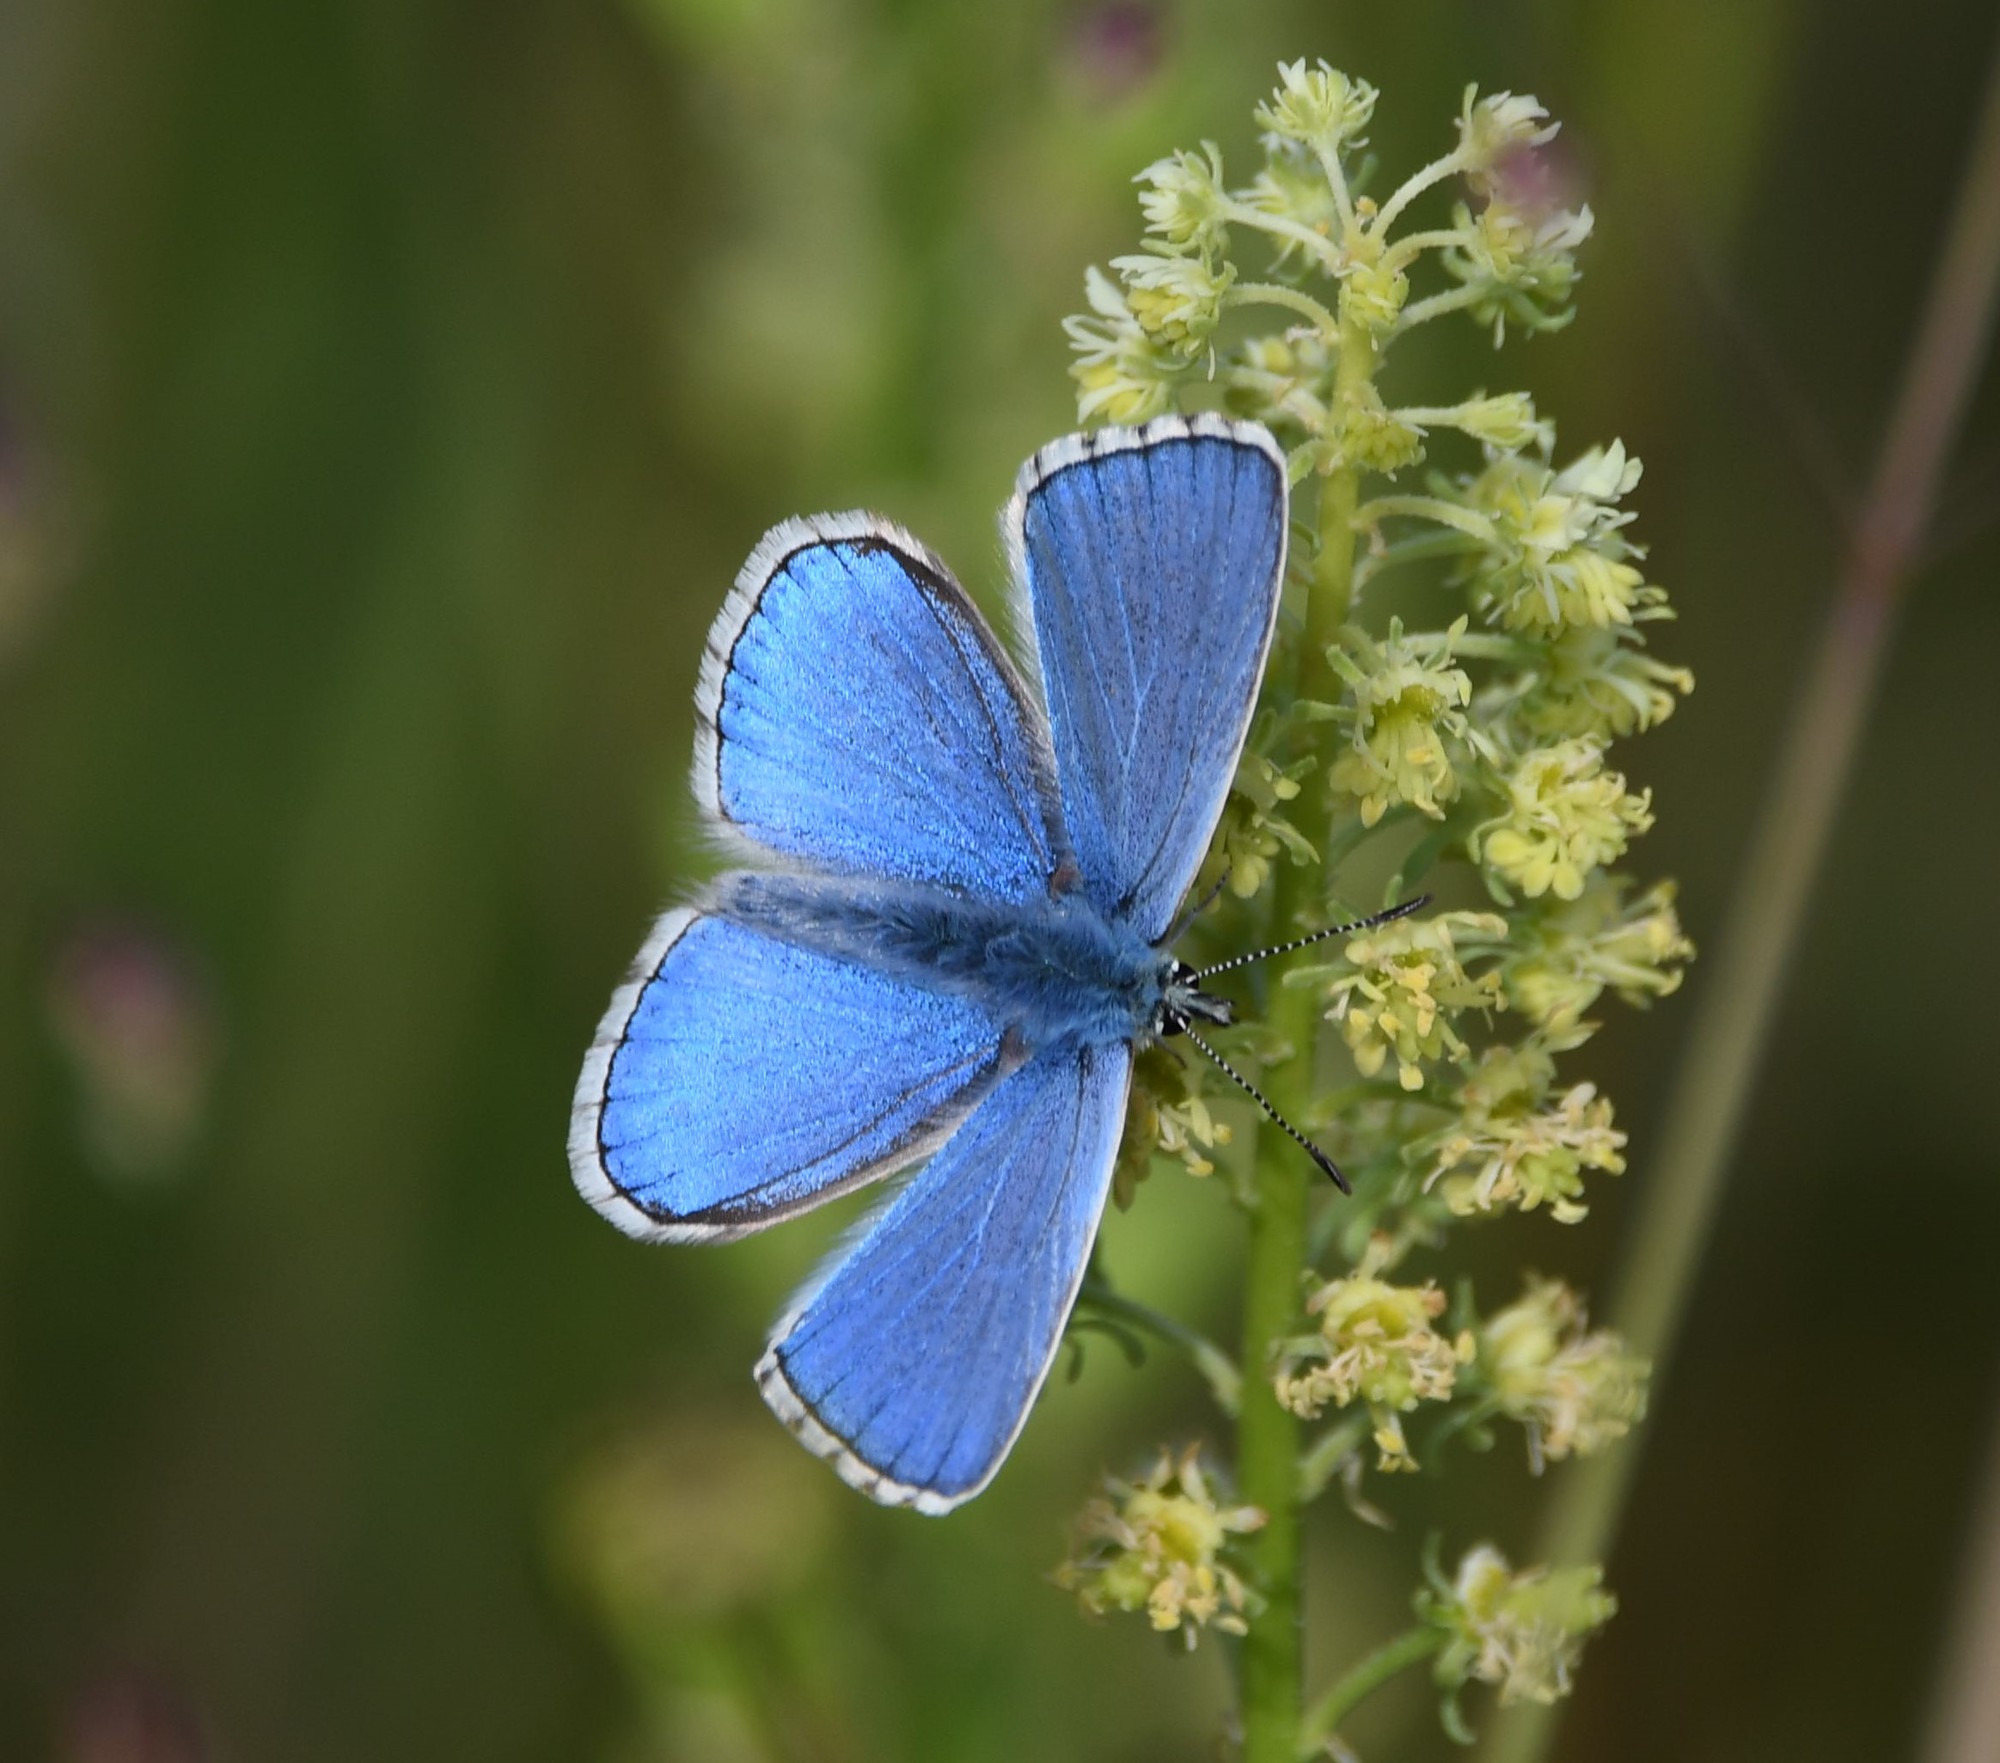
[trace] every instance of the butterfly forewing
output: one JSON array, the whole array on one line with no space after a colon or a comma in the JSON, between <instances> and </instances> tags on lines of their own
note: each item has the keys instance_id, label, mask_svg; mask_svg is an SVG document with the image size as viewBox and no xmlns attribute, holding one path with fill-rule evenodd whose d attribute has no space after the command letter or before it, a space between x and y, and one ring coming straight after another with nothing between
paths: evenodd
<instances>
[{"instance_id":1,"label":"butterfly forewing","mask_svg":"<svg viewBox=\"0 0 2000 1763\"><path fill-rule=\"evenodd\" d=\"M724 829L776 855L840 873L939 883L1014 901L1040 891L1066 855L1045 722L1022 688L1017 671L969 599L936 558L901 531L863 514L784 523L754 553L709 640L697 702L701 725L694 768L695 794Z\"/></svg>"},{"instance_id":2,"label":"butterfly forewing","mask_svg":"<svg viewBox=\"0 0 2000 1763\"><path fill-rule=\"evenodd\" d=\"M1056 442L1027 464L1005 522L1019 590L1025 590L1052 733L1065 821L1087 893L1104 913L1130 920L1150 941L1164 935L1213 835L1240 755L1273 632L1285 561L1286 486L1284 457L1261 427L1202 417L1164 420L1139 430L1106 429Z\"/></svg>"}]
</instances>

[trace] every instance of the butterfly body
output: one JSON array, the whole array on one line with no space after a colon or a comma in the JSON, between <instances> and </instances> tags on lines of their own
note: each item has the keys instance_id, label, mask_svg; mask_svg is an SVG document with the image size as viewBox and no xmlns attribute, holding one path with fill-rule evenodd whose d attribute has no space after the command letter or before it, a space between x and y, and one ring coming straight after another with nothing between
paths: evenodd
<instances>
[{"instance_id":1,"label":"butterfly body","mask_svg":"<svg viewBox=\"0 0 2000 1763\"><path fill-rule=\"evenodd\" d=\"M1158 1030L1176 962L1164 949L1149 943L1127 924L1105 918L1080 890L1021 903L993 902L932 885L859 883L846 879L743 873L724 878L711 895L714 911L785 941L844 958L861 959L920 988L975 999L1029 1052L1067 1043L1101 1046L1132 1043Z\"/></svg>"},{"instance_id":2,"label":"butterfly body","mask_svg":"<svg viewBox=\"0 0 2000 1763\"><path fill-rule=\"evenodd\" d=\"M698 691L693 791L723 845L747 862L659 921L604 1018L577 1085L569 1154L578 1190L624 1231L653 1241L714 1241L762 1228L881 1177L915 1171L781 1316L755 1376L777 1415L852 1484L881 1501L941 1514L978 1492L1005 1459L1055 1355L1108 1195L1137 1047L1230 1014L1165 947L1230 789L1275 626L1286 542L1286 459L1262 428L1205 416L1067 437L1028 461L1003 520L1027 665L1016 662L939 559L901 529L863 513L783 522L753 552L709 636Z\"/></svg>"}]
</instances>

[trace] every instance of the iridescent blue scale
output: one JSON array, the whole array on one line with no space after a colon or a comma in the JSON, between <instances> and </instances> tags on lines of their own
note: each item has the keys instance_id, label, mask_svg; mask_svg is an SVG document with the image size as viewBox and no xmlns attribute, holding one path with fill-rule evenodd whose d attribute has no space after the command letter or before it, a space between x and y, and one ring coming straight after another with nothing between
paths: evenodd
<instances>
[{"instance_id":1,"label":"iridescent blue scale","mask_svg":"<svg viewBox=\"0 0 2000 1763\"><path fill-rule=\"evenodd\" d=\"M718 833L747 863L660 921L605 1017L578 1084L569 1149L578 1189L621 1229L657 1241L715 1240L756 1229L866 1182L916 1169L780 1319L756 1376L778 1416L854 1485L883 1502L943 1513L987 1484L1017 1437L1060 1342L1107 1196L1137 1046L1172 1022L1189 995L1162 941L1212 838L1240 754L1274 629L1286 541L1285 460L1263 428L1202 416L1067 437L1027 462L1003 520L1032 685L941 562L902 530L866 514L785 522L755 549L710 635L699 688L694 790Z\"/></svg>"}]
</instances>

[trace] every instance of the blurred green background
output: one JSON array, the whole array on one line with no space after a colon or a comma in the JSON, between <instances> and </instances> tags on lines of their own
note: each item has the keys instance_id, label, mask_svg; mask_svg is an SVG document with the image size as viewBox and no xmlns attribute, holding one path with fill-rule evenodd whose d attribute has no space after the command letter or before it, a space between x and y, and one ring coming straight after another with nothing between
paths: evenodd
<instances>
[{"instance_id":1,"label":"blurred green background","mask_svg":"<svg viewBox=\"0 0 2000 1763\"><path fill-rule=\"evenodd\" d=\"M1537 92L1561 119L1599 215L1574 329L1491 358L1471 331L1398 365L1404 395L1528 384L1572 447L1620 435L1648 463L1638 530L1681 613L1659 651L1696 668L1699 692L1633 759L1661 809L1638 870L1680 875L1690 931L1711 938L1923 292L1997 23L1990 0L1235 0L625 0L3 0L0 50L0 1756L150 1763L194 1759L1203 1760L1227 1702L1222 1652L1178 1658L1136 1623L1086 1625L1043 1577L1090 1482L1201 1423L1195 1380L1165 1359L1134 1373L1101 1347L1045 1400L995 1489L944 1523L869 1508L770 1423L746 1375L767 1321L836 1221L707 1252L636 1247L575 1200L562 1156L570 1084L610 987L695 854L683 781L698 644L737 565L766 524L794 511L872 505L919 530L989 598L1000 578L991 520L1020 457L1074 423L1058 318L1079 305L1083 265L1134 246L1133 171L1207 135L1241 156L1277 59L1324 55L1384 88L1373 137L1392 167L1442 151L1465 82ZM1588 1657L1566 1758L1876 1760L1914 1754L1961 1555L2000 1344L2000 1159L1995 1127L2000 603L2000 406L1990 374L1887 684L1611 1576L1624 1609ZM1415 1538L1528 1546L1540 1489L1510 1449L1389 1490L1393 1537L1328 1510L1315 1527L1311 1659L1320 1673L1402 1626ZM1527 1217L1481 1237L1478 1266L1503 1294L1521 1262L1602 1282L1686 1016L1686 997L1615 1024L1585 1058L1634 1134L1630 1173L1573 1233ZM1213 1188L1163 1174L1106 1238L1122 1279L1225 1327L1235 1228ZM1349 1733L1372 1757L1449 1755L1419 1682L1372 1701Z\"/></svg>"}]
</instances>

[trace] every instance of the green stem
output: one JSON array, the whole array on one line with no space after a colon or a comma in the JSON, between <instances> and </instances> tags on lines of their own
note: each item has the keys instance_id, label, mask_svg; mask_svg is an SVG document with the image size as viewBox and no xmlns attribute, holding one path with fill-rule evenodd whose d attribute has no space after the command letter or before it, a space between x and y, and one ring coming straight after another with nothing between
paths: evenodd
<instances>
[{"instance_id":1,"label":"green stem","mask_svg":"<svg viewBox=\"0 0 2000 1763\"><path fill-rule=\"evenodd\" d=\"M1466 168L1469 159L1462 148L1422 168L1403 183L1385 202L1370 224L1370 231L1377 238L1383 238L1410 203L1423 192Z\"/></svg>"},{"instance_id":2,"label":"green stem","mask_svg":"<svg viewBox=\"0 0 2000 1763\"><path fill-rule=\"evenodd\" d=\"M1319 545L1307 602L1297 684L1299 698L1332 704L1338 699L1342 686L1327 654L1337 643L1351 605L1355 556L1354 523L1359 500L1359 471L1343 467L1322 478L1318 514ZM1377 361L1373 341L1361 325L1345 324L1341 329L1332 406L1339 407L1371 379Z\"/></svg>"},{"instance_id":3,"label":"green stem","mask_svg":"<svg viewBox=\"0 0 2000 1763\"><path fill-rule=\"evenodd\" d=\"M1248 1538L1247 1556L1258 1601L1243 1642L1241 1684L1244 1763L1293 1763L1301 1695L1301 1511L1298 1495L1299 1420L1277 1401L1271 1366L1274 1345L1295 1330L1300 1303L1300 1277L1305 1257L1309 1163L1281 1133L1269 1128L1259 1134L1255 1210L1250 1218L1243 1359L1246 1376L1238 1416L1237 1465L1241 1496L1266 1514L1266 1523ZM1308 1050L1311 1044L1311 999L1306 994L1284 994L1277 1013L1296 1018L1293 998L1306 998L1305 1021L1284 1024ZM1287 1104L1305 1087L1293 1082Z\"/></svg>"},{"instance_id":4,"label":"green stem","mask_svg":"<svg viewBox=\"0 0 2000 1763\"><path fill-rule=\"evenodd\" d=\"M1231 287L1223 297L1224 304L1232 307L1259 304L1274 306L1295 312L1309 320L1322 336L1331 340L1339 331L1339 323L1333 312L1322 303L1301 290L1279 283L1245 282Z\"/></svg>"},{"instance_id":5,"label":"green stem","mask_svg":"<svg viewBox=\"0 0 2000 1763\"><path fill-rule=\"evenodd\" d=\"M1366 1409L1358 1413L1348 1415L1327 1430L1300 1461L1298 1473L1299 1495L1301 1502L1309 1505L1323 1492L1341 1463L1361 1446L1368 1437L1372 1424Z\"/></svg>"},{"instance_id":6,"label":"green stem","mask_svg":"<svg viewBox=\"0 0 2000 1763\"><path fill-rule=\"evenodd\" d=\"M1079 1295L1080 1301L1106 1315L1119 1318L1182 1350L1209 1386L1214 1399L1225 1414L1234 1416L1238 1409L1242 1380L1240 1371L1227 1354L1201 1334L1178 1321L1100 1282L1086 1282Z\"/></svg>"},{"instance_id":7,"label":"green stem","mask_svg":"<svg viewBox=\"0 0 2000 1763\"><path fill-rule=\"evenodd\" d=\"M1417 494L1379 496L1357 510L1352 518L1362 527L1373 527L1385 519L1399 516L1427 520L1481 540L1491 540L1494 531L1491 521L1473 510L1441 498Z\"/></svg>"},{"instance_id":8,"label":"green stem","mask_svg":"<svg viewBox=\"0 0 2000 1763\"><path fill-rule=\"evenodd\" d=\"M1385 272L1395 273L1407 269L1424 251L1448 249L1466 243L1466 234L1460 229L1438 229L1406 235L1385 251L1380 266Z\"/></svg>"},{"instance_id":9,"label":"green stem","mask_svg":"<svg viewBox=\"0 0 2000 1763\"><path fill-rule=\"evenodd\" d=\"M1258 1603L1241 1648L1242 1763L1295 1763L1302 1691L1300 1614L1302 1530L1298 1480L1300 1421L1278 1402L1271 1372L1274 1347L1298 1327L1312 1165L1279 1129L1267 1122L1258 1135L1247 1258L1241 1362L1244 1382L1238 1419L1237 1466L1241 1496L1266 1514L1265 1525L1249 1537L1246 1552ZM1318 514L1320 543L1309 586L1295 687L1298 698L1335 701L1341 683L1327 656L1349 611L1355 548L1352 520L1358 497L1358 472L1343 467L1322 479ZM1302 1113L1312 1091L1318 1004L1310 989L1273 986L1272 1023L1291 1056L1266 1076L1281 1111ZM1285 865L1279 875L1273 913L1274 932L1281 938L1315 906L1322 879L1303 865ZM1373 374L1373 341L1359 326L1343 325L1335 395L1353 392ZM1316 849L1326 845L1332 806L1324 790L1303 795L1294 821Z\"/></svg>"},{"instance_id":10,"label":"green stem","mask_svg":"<svg viewBox=\"0 0 2000 1763\"><path fill-rule=\"evenodd\" d=\"M1329 274L1337 275L1344 266L1344 254L1329 238L1300 223L1236 201L1225 200L1221 205L1221 213L1227 220L1300 245L1312 254Z\"/></svg>"},{"instance_id":11,"label":"green stem","mask_svg":"<svg viewBox=\"0 0 2000 1763\"><path fill-rule=\"evenodd\" d=\"M1316 154L1334 200L1344 240L1351 237L1356 229L1355 210L1338 150L1323 145L1316 148Z\"/></svg>"},{"instance_id":12,"label":"green stem","mask_svg":"<svg viewBox=\"0 0 2000 1763\"><path fill-rule=\"evenodd\" d=\"M1734 1145L1784 988L1785 977L1877 686L1898 607L1934 508L1938 484L1987 350L2000 289L2000 52L1996 54L1948 238L1836 597L1788 729L1764 809L1738 880L1666 1110L1666 1123L1631 1234L1632 1249L1610 1305L1611 1321L1663 1370L1672 1352ZM1637 1459L1630 1449L1591 1457L1564 1478L1544 1532L1542 1558L1555 1563L1598 1562L1614 1540ZM1533 1709L1495 1726L1494 1763L1533 1763L1546 1754L1556 1727L1550 1709Z\"/></svg>"},{"instance_id":13,"label":"green stem","mask_svg":"<svg viewBox=\"0 0 2000 1763\"><path fill-rule=\"evenodd\" d=\"M1516 636L1466 631L1452 641L1453 656L1525 664L1537 655L1537 649Z\"/></svg>"},{"instance_id":14,"label":"green stem","mask_svg":"<svg viewBox=\"0 0 2000 1763\"><path fill-rule=\"evenodd\" d=\"M1397 320L1393 334L1399 337L1422 324L1474 305L1491 291L1485 286L1477 283L1468 283L1457 288L1436 294L1407 306Z\"/></svg>"},{"instance_id":15,"label":"green stem","mask_svg":"<svg viewBox=\"0 0 2000 1763\"><path fill-rule=\"evenodd\" d=\"M1306 1759L1317 1755L1337 1730L1339 1723L1370 1693L1403 1671L1437 1654L1449 1638L1443 1630L1429 1626L1412 1629L1373 1652L1351 1669L1313 1706L1302 1724L1297 1759Z\"/></svg>"},{"instance_id":16,"label":"green stem","mask_svg":"<svg viewBox=\"0 0 2000 1763\"><path fill-rule=\"evenodd\" d=\"M1355 582L1356 593L1388 571L1411 563L1458 556L1471 549L1474 542L1468 535L1452 530L1425 534L1392 542L1379 550L1372 550L1358 561Z\"/></svg>"}]
</instances>

